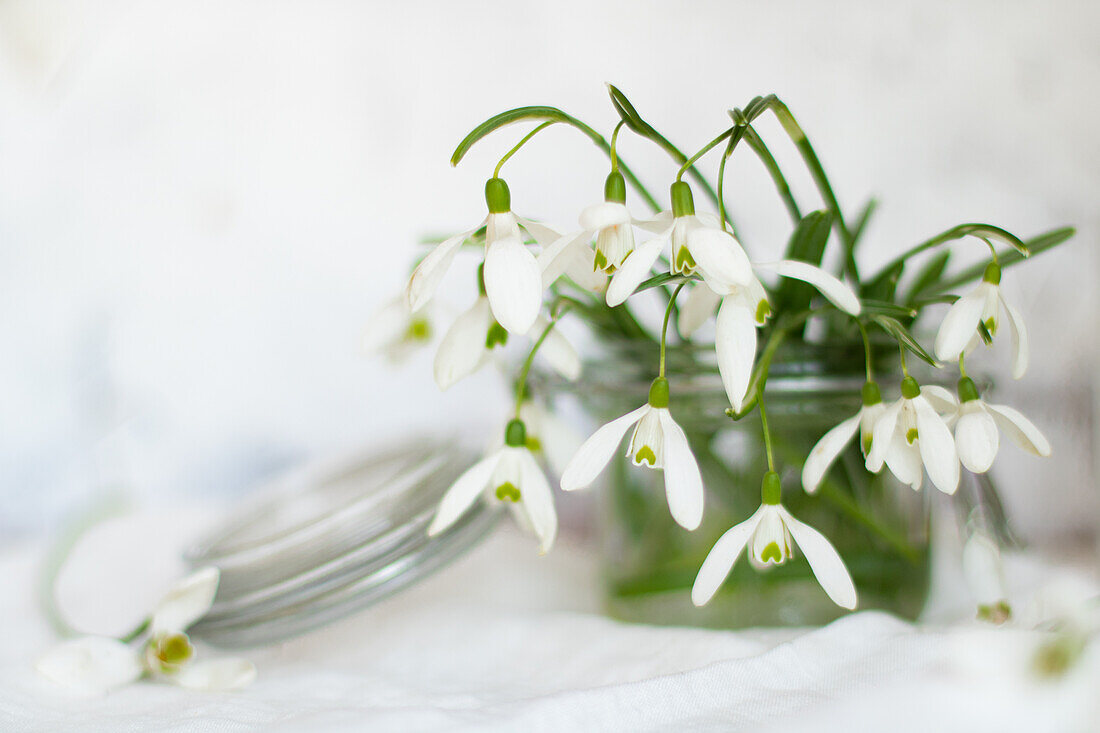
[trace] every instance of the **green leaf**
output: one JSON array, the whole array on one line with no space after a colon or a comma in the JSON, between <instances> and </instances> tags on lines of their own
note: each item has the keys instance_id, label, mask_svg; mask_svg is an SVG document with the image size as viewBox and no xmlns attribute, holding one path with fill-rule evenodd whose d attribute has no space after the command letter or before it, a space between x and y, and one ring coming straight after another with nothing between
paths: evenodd
<instances>
[{"instance_id":1,"label":"green leaf","mask_svg":"<svg viewBox=\"0 0 1100 733\"><path fill-rule=\"evenodd\" d=\"M861 297L876 300L889 302L894 300L898 282L904 270L905 261L898 261L891 268L883 271L872 280L862 285L860 291Z\"/></svg>"},{"instance_id":2,"label":"green leaf","mask_svg":"<svg viewBox=\"0 0 1100 733\"><path fill-rule=\"evenodd\" d=\"M871 316L872 320L893 336L903 346L933 367L941 366L932 355L926 351L909 331L896 319L889 316L876 314Z\"/></svg>"},{"instance_id":3,"label":"green leaf","mask_svg":"<svg viewBox=\"0 0 1100 733\"><path fill-rule=\"evenodd\" d=\"M878 203L876 199L871 198L864 206L858 215L855 224L852 229L852 235L853 248L860 240L870 219L877 208Z\"/></svg>"},{"instance_id":4,"label":"green leaf","mask_svg":"<svg viewBox=\"0 0 1100 733\"><path fill-rule=\"evenodd\" d=\"M649 124L645 122L632 104L622 92L613 85L607 84L612 103L620 117L629 129L640 135L654 139L664 139Z\"/></svg>"},{"instance_id":5,"label":"green leaf","mask_svg":"<svg viewBox=\"0 0 1100 733\"><path fill-rule=\"evenodd\" d=\"M861 299L862 312L867 315L884 315L896 318L911 318L916 316L918 312L915 308L899 305L895 303L887 301L880 301L872 299Z\"/></svg>"},{"instance_id":6,"label":"green leaf","mask_svg":"<svg viewBox=\"0 0 1100 733\"><path fill-rule=\"evenodd\" d=\"M1063 243L1075 235L1076 231L1073 227L1064 227L1041 234L1026 241L1025 245L1032 255L1039 254ZM976 280L982 276L987 264L983 262L966 269L951 277L933 284L926 288L928 294L933 295L954 289L959 286ZM1002 270L1023 260L1023 256L1014 250L1000 255L999 260Z\"/></svg>"},{"instance_id":7,"label":"green leaf","mask_svg":"<svg viewBox=\"0 0 1100 733\"><path fill-rule=\"evenodd\" d=\"M822 210L812 212L801 219L788 241L785 258L805 262L815 266L820 266L832 224L832 215L827 211ZM816 290L807 283L787 278L779 285L772 302L777 313L803 310L808 308Z\"/></svg>"},{"instance_id":8,"label":"green leaf","mask_svg":"<svg viewBox=\"0 0 1100 733\"><path fill-rule=\"evenodd\" d=\"M556 121L566 123L577 127L579 122L558 108L546 106L529 106L514 109L498 114L475 127L460 143L451 157L451 165L456 166L476 143L489 134L505 126L526 120Z\"/></svg>"},{"instance_id":9,"label":"green leaf","mask_svg":"<svg viewBox=\"0 0 1100 733\"><path fill-rule=\"evenodd\" d=\"M646 280L641 283L634 292L639 293L656 287L660 287L666 285L673 285L699 279L694 276L685 276L680 274L666 273L661 273Z\"/></svg>"},{"instance_id":10,"label":"green leaf","mask_svg":"<svg viewBox=\"0 0 1100 733\"><path fill-rule=\"evenodd\" d=\"M911 304L930 287L939 281L945 270L951 255L951 250L945 250L929 260L918 272L909 288L908 294L904 299L906 303Z\"/></svg>"}]
</instances>

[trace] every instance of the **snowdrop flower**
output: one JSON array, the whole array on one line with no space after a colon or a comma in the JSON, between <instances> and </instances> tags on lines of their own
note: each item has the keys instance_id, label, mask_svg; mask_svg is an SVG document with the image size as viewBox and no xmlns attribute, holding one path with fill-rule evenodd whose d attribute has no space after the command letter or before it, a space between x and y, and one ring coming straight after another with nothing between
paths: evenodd
<instances>
[{"instance_id":1,"label":"snowdrop flower","mask_svg":"<svg viewBox=\"0 0 1100 733\"><path fill-rule=\"evenodd\" d=\"M540 554L545 554L552 547L557 531L557 519L551 487L526 444L526 427L520 419L514 419L508 423L505 432L505 445L475 464L459 477L443 497L428 530L431 537L451 526L480 497L484 496L487 500L509 505L518 522L538 537Z\"/></svg>"},{"instance_id":2,"label":"snowdrop flower","mask_svg":"<svg viewBox=\"0 0 1100 733\"><path fill-rule=\"evenodd\" d=\"M1004 432L1024 450L1037 456L1046 457L1051 454L1051 446L1039 429L1018 411L1008 406L987 404L981 399L975 384L970 378L964 377L957 383L960 403L954 434L959 459L966 468L975 473L984 473L991 467L999 447L999 430Z\"/></svg>"},{"instance_id":3,"label":"snowdrop flower","mask_svg":"<svg viewBox=\"0 0 1100 733\"><path fill-rule=\"evenodd\" d=\"M227 658L198 662L191 661L194 650L185 630L210 610L221 575L216 567L207 567L193 574L174 586L157 605L149 622L150 635L140 652L124 642L112 638L92 636L66 641L42 657L37 664L38 671L53 681L86 694L100 694L134 681L144 675L151 675L191 689L212 690L231 690L247 686L255 678L255 668L247 659Z\"/></svg>"},{"instance_id":4,"label":"snowdrop flower","mask_svg":"<svg viewBox=\"0 0 1100 733\"><path fill-rule=\"evenodd\" d=\"M1005 300L999 286L1001 275L1000 266L992 262L986 269L981 283L970 293L961 297L951 306L940 327L935 342L935 351L938 358L945 361L957 361L960 355L973 349L979 341L979 326L984 326L990 337L995 336L999 325L999 317L1002 310L1006 314L1011 333L1014 353L1012 376L1019 380L1026 371L1029 359L1028 335L1021 316L1017 310Z\"/></svg>"},{"instance_id":5,"label":"snowdrop flower","mask_svg":"<svg viewBox=\"0 0 1100 733\"><path fill-rule=\"evenodd\" d=\"M441 341L434 360L433 370L435 381L441 390L446 390L457 382L475 372L486 364L495 349L506 346L510 334L493 318L490 302L483 292L470 308L455 320ZM564 377L572 381L580 377L581 361L575 349L558 329L551 329L538 352L544 361ZM526 335L537 339L549 325L549 320L539 315Z\"/></svg>"},{"instance_id":6,"label":"snowdrop flower","mask_svg":"<svg viewBox=\"0 0 1100 733\"><path fill-rule=\"evenodd\" d=\"M430 318L424 309L416 314L409 311L405 297L399 296L388 301L372 315L366 326L363 342L366 351L380 354L395 363L402 361L418 348L428 343L432 339L433 330Z\"/></svg>"},{"instance_id":7,"label":"snowdrop flower","mask_svg":"<svg viewBox=\"0 0 1100 733\"><path fill-rule=\"evenodd\" d=\"M606 282L606 276L616 271L635 247L633 228L635 221L625 205L626 195L625 180L620 172L612 170L605 183L605 200L584 209L580 216L581 231L561 237L540 254L539 263L543 270L544 284L551 283L564 272L575 280L579 270L583 284L593 281L587 273L599 273L596 280ZM594 249L587 246L595 238Z\"/></svg>"},{"instance_id":8,"label":"snowdrop flower","mask_svg":"<svg viewBox=\"0 0 1100 733\"><path fill-rule=\"evenodd\" d=\"M764 570L773 565L781 565L792 558L795 543L801 549L819 583L832 601L841 607L851 610L857 606L857 594L852 578L836 550L826 538L814 529L794 518L780 503L781 488L778 474L772 470L765 474L762 487L762 505L750 518L726 531L715 544L700 569L692 589L692 601L697 606L703 606L712 598L727 576L741 553L748 546L748 561L758 570Z\"/></svg>"},{"instance_id":9,"label":"snowdrop flower","mask_svg":"<svg viewBox=\"0 0 1100 733\"><path fill-rule=\"evenodd\" d=\"M677 325L682 336L689 337L718 308L715 341L719 369L727 395L735 411L742 410L748 391L757 345L756 329L765 325L771 313L771 307L763 286L753 273L746 285L730 285L724 289L716 289L712 282L697 284L689 294L680 312ZM841 281L818 267L796 260L783 260L772 263L754 263L750 266L759 271L770 271L782 276L807 282L819 290L830 302L851 315L858 315L861 311L860 301L853 291Z\"/></svg>"},{"instance_id":10,"label":"snowdrop flower","mask_svg":"<svg viewBox=\"0 0 1100 733\"><path fill-rule=\"evenodd\" d=\"M691 275L697 270L706 282L719 292L725 292L737 284L745 288L750 285L752 274L748 258L741 246L731 233L722 228L717 217L696 215L690 187L684 181L676 181L671 188L672 212L664 212L649 223L651 228L657 228L657 237L637 247L623 262L612 277L607 293L607 305L616 306L624 302L649 275L655 261L671 240L671 273Z\"/></svg>"},{"instance_id":11,"label":"snowdrop flower","mask_svg":"<svg viewBox=\"0 0 1100 733\"><path fill-rule=\"evenodd\" d=\"M954 440L946 421L936 410L932 403L954 405L953 397L943 388L920 387L914 378L906 376L901 383L901 397L886 408L874 425L871 447L866 460L867 469L876 473L881 470L884 463L899 480L917 490L921 488L925 468L935 486L944 493L953 494L957 488L959 480L959 461Z\"/></svg>"},{"instance_id":12,"label":"snowdrop flower","mask_svg":"<svg viewBox=\"0 0 1100 733\"><path fill-rule=\"evenodd\" d=\"M692 531L699 526L703 512L704 496L701 474L684 432L669 413L669 387L667 378L659 377L652 383L647 404L600 427L580 448L562 474L561 489L570 491L586 487L592 483L610 460L628 428L635 425L627 454L634 465L663 470L667 500L673 519L684 528Z\"/></svg>"},{"instance_id":13,"label":"snowdrop flower","mask_svg":"<svg viewBox=\"0 0 1100 733\"><path fill-rule=\"evenodd\" d=\"M1011 618L1011 608L1008 602L1000 551L996 542L984 531L978 528L972 528L962 550L962 565L965 578L977 604L978 618L998 624L1003 623Z\"/></svg>"},{"instance_id":14,"label":"snowdrop flower","mask_svg":"<svg viewBox=\"0 0 1100 733\"><path fill-rule=\"evenodd\" d=\"M886 410L879 387L874 381L867 381L862 389L862 405L857 414L845 420L828 431L812 449L803 467L802 482L804 489L811 494L817 490L828 469L859 430L861 449L865 458L869 452L873 441L873 429L876 422Z\"/></svg>"},{"instance_id":15,"label":"snowdrop flower","mask_svg":"<svg viewBox=\"0 0 1100 733\"><path fill-rule=\"evenodd\" d=\"M523 227L544 248L560 237L557 233L545 226L516 216L510 209L510 191L501 178L490 178L486 184L486 198L489 214L477 227L455 235L438 245L415 269L407 286L406 295L410 311L417 312L432 298L462 242L482 226L486 227L484 271L485 287L494 318L509 332L522 334L530 329L541 307L543 287L541 271L534 255L524 244L519 227Z\"/></svg>"}]
</instances>

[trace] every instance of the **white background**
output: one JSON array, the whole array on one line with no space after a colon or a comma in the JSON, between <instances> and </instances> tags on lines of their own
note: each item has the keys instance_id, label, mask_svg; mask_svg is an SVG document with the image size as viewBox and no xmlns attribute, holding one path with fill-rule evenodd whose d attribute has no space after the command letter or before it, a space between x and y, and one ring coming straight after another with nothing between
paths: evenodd
<instances>
[{"instance_id":1,"label":"white background","mask_svg":"<svg viewBox=\"0 0 1100 733\"><path fill-rule=\"evenodd\" d=\"M1087 2L697 2L200 2L2 0L0 9L0 531L49 526L62 512L117 481L148 501L237 493L284 465L424 426L482 426L498 422L505 396L487 374L439 396L431 380L429 354L398 371L363 353L358 342L369 314L400 288L420 235L468 228L483 216L482 183L519 130L482 144L456 171L447 165L452 148L473 125L504 108L529 104L558 105L607 133L615 121L602 82L616 82L652 122L684 148L695 149L727 125L724 110L771 91L785 98L812 138L849 213L874 194L883 202L863 253L867 265L962 221L989 221L1026 236L1067 223L1080 227L1075 242L1004 278L1031 326L1034 365L1024 382L999 393L1036 419L1055 443L1055 457L1042 463L1006 449L1005 484L1026 534L1056 536L1096 527L1097 504L1090 474L1096 341L1096 233L1100 178L1096 91L1100 86L1100 6ZM506 168L516 210L570 229L579 208L597 198L607 168L598 151L570 130L551 129ZM731 206L752 252L777 252L789 232L782 210L755 162L746 156L730 168ZM641 140L625 139L621 152L662 193L674 168ZM774 123L760 125L791 171L796 163ZM446 292L460 308L469 297L470 277L455 274ZM814 196L805 176L792 176L808 210ZM980 256L978 245L962 244L958 254ZM1003 350L982 363L1004 362Z\"/></svg>"}]
</instances>

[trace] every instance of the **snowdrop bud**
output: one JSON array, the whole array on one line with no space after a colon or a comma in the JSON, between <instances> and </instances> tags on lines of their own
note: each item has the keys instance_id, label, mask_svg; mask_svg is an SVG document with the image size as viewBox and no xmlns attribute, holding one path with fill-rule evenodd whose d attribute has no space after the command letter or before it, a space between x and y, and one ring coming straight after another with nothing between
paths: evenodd
<instances>
[{"instance_id":1,"label":"snowdrop bud","mask_svg":"<svg viewBox=\"0 0 1100 733\"><path fill-rule=\"evenodd\" d=\"M507 213L511 211L510 202L510 192L508 187L504 180L496 177L490 179L486 182L485 191L486 202L490 213L495 214Z\"/></svg>"},{"instance_id":2,"label":"snowdrop bud","mask_svg":"<svg viewBox=\"0 0 1100 733\"><path fill-rule=\"evenodd\" d=\"M764 476L762 483L762 503L768 505L779 505L781 502L781 484L779 475L774 471L768 471Z\"/></svg>"},{"instance_id":3,"label":"snowdrop bud","mask_svg":"<svg viewBox=\"0 0 1100 733\"><path fill-rule=\"evenodd\" d=\"M995 285L999 285L1001 278L1001 268L997 263L991 262L985 269L983 276L983 281Z\"/></svg>"},{"instance_id":4,"label":"snowdrop bud","mask_svg":"<svg viewBox=\"0 0 1100 733\"><path fill-rule=\"evenodd\" d=\"M658 377L653 382L649 391L648 401L649 405L655 408L667 408L669 403L669 384L667 379L663 377Z\"/></svg>"},{"instance_id":5,"label":"snowdrop bud","mask_svg":"<svg viewBox=\"0 0 1100 733\"><path fill-rule=\"evenodd\" d=\"M863 405L869 407L882 402L881 391L878 385L873 381L868 380L864 385L861 392Z\"/></svg>"},{"instance_id":6,"label":"snowdrop bud","mask_svg":"<svg viewBox=\"0 0 1100 733\"><path fill-rule=\"evenodd\" d=\"M625 203L626 199L626 189L625 180L622 174L618 171L614 170L608 176L605 182L605 202Z\"/></svg>"},{"instance_id":7,"label":"snowdrop bud","mask_svg":"<svg viewBox=\"0 0 1100 733\"><path fill-rule=\"evenodd\" d=\"M518 419L513 419L507 424L505 432L505 444L510 447L522 448L526 446L526 428L524 423Z\"/></svg>"},{"instance_id":8,"label":"snowdrop bud","mask_svg":"<svg viewBox=\"0 0 1100 733\"><path fill-rule=\"evenodd\" d=\"M973 380L968 377L962 377L957 384L957 391L960 403L964 403L980 399L979 393Z\"/></svg>"},{"instance_id":9,"label":"snowdrop bud","mask_svg":"<svg viewBox=\"0 0 1100 733\"><path fill-rule=\"evenodd\" d=\"M695 210L692 193L689 185L683 181L676 181L671 185L670 192L673 213L674 217L681 217L695 214Z\"/></svg>"},{"instance_id":10,"label":"snowdrop bud","mask_svg":"<svg viewBox=\"0 0 1100 733\"><path fill-rule=\"evenodd\" d=\"M921 391L918 383L914 378L907 376L902 380L900 388L902 396L906 399L914 399L920 395Z\"/></svg>"}]
</instances>

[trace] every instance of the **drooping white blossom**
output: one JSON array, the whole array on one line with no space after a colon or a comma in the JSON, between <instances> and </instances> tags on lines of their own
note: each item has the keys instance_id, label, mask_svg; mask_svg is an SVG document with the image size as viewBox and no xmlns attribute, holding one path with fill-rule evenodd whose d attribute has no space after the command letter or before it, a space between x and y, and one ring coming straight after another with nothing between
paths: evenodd
<instances>
[{"instance_id":1,"label":"drooping white blossom","mask_svg":"<svg viewBox=\"0 0 1100 733\"><path fill-rule=\"evenodd\" d=\"M858 431L860 435L860 446L864 456L868 454L872 445L874 424L886 409L878 385L872 381L867 381L862 389L862 404L859 411L853 416L843 421L828 431L811 450L804 464L802 475L802 483L805 490L811 494L816 492L826 472Z\"/></svg>"},{"instance_id":2,"label":"drooping white blossom","mask_svg":"<svg viewBox=\"0 0 1100 733\"><path fill-rule=\"evenodd\" d=\"M957 361L961 355L975 348L981 340L980 328L984 328L991 338L996 336L1001 320L1002 310L1006 316L1011 334L1014 353L1012 371L1012 377L1020 379L1026 371L1029 360L1029 343L1026 327L1019 312L1005 299L1000 287L1000 266L991 263L986 270L982 281L970 293L959 298L949 309L939 329L935 342L936 357L944 361Z\"/></svg>"},{"instance_id":3,"label":"drooping white blossom","mask_svg":"<svg viewBox=\"0 0 1100 733\"><path fill-rule=\"evenodd\" d=\"M662 376L653 382L647 404L602 426L585 441L562 474L561 486L564 491L571 491L589 486L604 469L630 427L634 427L627 454L634 465L663 470L666 496L673 519L684 528L692 530L698 527L702 519L704 496L701 474L684 432L668 411L668 382Z\"/></svg>"},{"instance_id":4,"label":"drooping white blossom","mask_svg":"<svg viewBox=\"0 0 1100 733\"><path fill-rule=\"evenodd\" d=\"M428 529L428 534L433 536L445 530L453 524L481 497L510 507L518 523L535 534L539 541L540 555L548 552L554 543L558 524L551 487L526 443L526 427L520 419L514 419L508 425L505 432L505 445L491 453L464 472L446 492Z\"/></svg>"},{"instance_id":5,"label":"drooping white blossom","mask_svg":"<svg viewBox=\"0 0 1100 733\"><path fill-rule=\"evenodd\" d=\"M369 319L364 331L363 346L366 351L379 354L395 363L400 363L418 348L427 344L433 336L432 315L427 307L416 313L410 312L405 296L398 296L384 303Z\"/></svg>"},{"instance_id":6,"label":"drooping white blossom","mask_svg":"<svg viewBox=\"0 0 1100 733\"><path fill-rule=\"evenodd\" d=\"M175 584L155 607L149 620L149 634L140 648L116 639L96 636L82 637L64 642L43 656L36 665L39 672L55 682L85 694L102 694L147 675L193 689L208 690L231 690L247 686L255 677L255 667L247 660L236 658L193 661L194 649L185 631L210 610L221 575L216 567L206 567Z\"/></svg>"},{"instance_id":7,"label":"drooping white blossom","mask_svg":"<svg viewBox=\"0 0 1100 733\"><path fill-rule=\"evenodd\" d=\"M941 387L931 386L920 387L912 377L906 377L901 384L902 396L887 407L874 425L871 448L866 459L867 470L878 473L885 464L898 480L917 490L921 489L925 469L936 488L945 493L952 494L957 490L960 474L958 456L953 436L947 422L932 403L940 404L949 412L954 410L957 403L951 393Z\"/></svg>"},{"instance_id":8,"label":"drooping white blossom","mask_svg":"<svg viewBox=\"0 0 1100 733\"><path fill-rule=\"evenodd\" d=\"M839 606L851 610L857 606L857 593L849 572L833 545L818 531L794 518L780 502L779 476L770 470L763 481L763 501L759 509L748 519L725 532L711 550L700 569L692 589L691 597L695 606L702 606L712 598L724 581L743 550L747 547L749 563L758 570L785 563L793 558L795 545L802 551L819 583L831 600Z\"/></svg>"},{"instance_id":9,"label":"drooping white blossom","mask_svg":"<svg viewBox=\"0 0 1100 733\"><path fill-rule=\"evenodd\" d=\"M991 467L999 448L999 433L1003 432L1024 450L1037 456L1048 457L1051 453L1051 447L1047 439L1035 425L1018 411L1008 406L987 404L980 396L971 378L965 377L959 381L958 389L960 402L954 427L954 435L958 456L963 466L975 473L984 473Z\"/></svg>"},{"instance_id":10,"label":"drooping white blossom","mask_svg":"<svg viewBox=\"0 0 1100 733\"><path fill-rule=\"evenodd\" d=\"M406 298L411 311L417 312L430 301L463 242L480 228L485 227L484 285L494 318L510 333L526 333L535 321L542 303L543 284L542 273L534 254L524 243L519 227L527 231L541 246L546 247L559 238L559 234L548 227L515 215L510 209L510 192L502 179L492 178L486 183L486 199L490 213L478 226L450 237L435 247L414 270L406 290Z\"/></svg>"}]
</instances>

